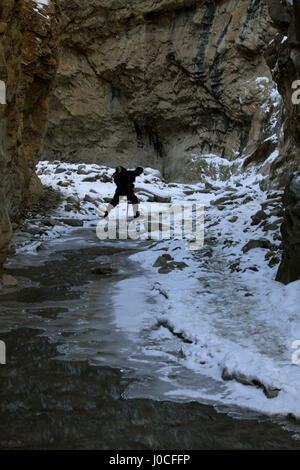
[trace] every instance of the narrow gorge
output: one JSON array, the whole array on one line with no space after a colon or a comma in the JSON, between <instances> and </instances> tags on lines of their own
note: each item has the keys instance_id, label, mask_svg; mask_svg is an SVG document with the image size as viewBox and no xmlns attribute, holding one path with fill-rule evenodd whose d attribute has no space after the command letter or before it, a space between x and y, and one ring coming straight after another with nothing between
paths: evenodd
<instances>
[{"instance_id":1,"label":"narrow gorge","mask_svg":"<svg viewBox=\"0 0 300 470\"><path fill-rule=\"evenodd\" d=\"M0 0L0 279L0 363L1 389L0 449L8 449L292 449L299 449L300 327L299 311L300 279L300 0L62 0ZM139 202L139 212L132 212L131 206L106 213L115 191L117 167L138 168L134 190ZM183 230L183 236L175 236L175 217L152 227L147 214L160 208L187 210L194 221L197 249ZM126 220L111 239L105 223L120 222L126 211ZM157 235L169 221L169 237ZM6 345L6 358L1 356L2 345Z\"/></svg>"},{"instance_id":2,"label":"narrow gorge","mask_svg":"<svg viewBox=\"0 0 300 470\"><path fill-rule=\"evenodd\" d=\"M21 209L42 192L34 171L36 163L41 159L83 163L139 165L157 167L168 181L204 182L206 176L214 176L216 169L210 163L209 155L216 155L225 161L219 168L223 180L251 165L265 176L262 187L283 187L293 171L299 170L299 107L292 104L292 86L299 74L299 45L298 2L262 1L200 1L194 0L137 1L129 5L125 0L98 1L70 0L44 2L3 0L1 10L1 78L7 86L7 105L1 105L1 265L11 233L11 223L16 222ZM277 150L276 159L268 160Z\"/></svg>"}]
</instances>

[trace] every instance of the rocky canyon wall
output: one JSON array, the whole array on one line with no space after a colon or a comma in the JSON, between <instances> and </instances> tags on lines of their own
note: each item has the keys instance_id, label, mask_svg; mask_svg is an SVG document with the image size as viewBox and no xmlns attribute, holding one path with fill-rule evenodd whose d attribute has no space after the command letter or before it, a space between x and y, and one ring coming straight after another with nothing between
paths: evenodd
<instances>
[{"instance_id":1,"label":"rocky canyon wall","mask_svg":"<svg viewBox=\"0 0 300 470\"><path fill-rule=\"evenodd\" d=\"M273 0L268 0L270 14L274 25L278 31L278 35L275 41L270 44L266 57L274 79L278 85L278 89L283 98L285 113L284 123L279 144L279 157L271 164L270 182L274 181L279 186L286 185L283 201L284 211L284 221L281 227L283 254L281 262L277 275L277 280L286 284L300 279L300 166L300 0L287 1Z\"/></svg>"},{"instance_id":2,"label":"rocky canyon wall","mask_svg":"<svg viewBox=\"0 0 300 470\"><path fill-rule=\"evenodd\" d=\"M0 75L1 85L5 84L5 104L3 97L0 106L0 272L6 255L7 246L12 232L12 224L17 221L20 212L33 198L41 193L41 185L34 172L36 163L40 158L41 145L44 137L47 120L49 101L54 86L57 67L59 28L59 6L57 0L50 0L48 6L46 1L40 2L35 2L31 0L0 0Z\"/></svg>"},{"instance_id":3,"label":"rocky canyon wall","mask_svg":"<svg viewBox=\"0 0 300 470\"><path fill-rule=\"evenodd\" d=\"M158 167L166 177L179 180L201 180L210 169L209 160L212 154L219 156L223 162L236 160L243 155L247 164L260 163L268 158L276 148L280 114L274 121L274 106L278 108L278 100L274 99L274 83L264 55L269 43L278 33L269 14L268 0L131 0L62 0L62 31L58 85L52 98L48 130L43 153L43 159L60 159L77 162L94 162L112 165L120 164L132 166L137 164ZM221 177L228 178L229 165L221 166Z\"/></svg>"},{"instance_id":4,"label":"rocky canyon wall","mask_svg":"<svg viewBox=\"0 0 300 470\"><path fill-rule=\"evenodd\" d=\"M296 83L300 78L300 0L287 1L273 0L268 0L270 15L278 33L275 40L270 45L267 51L266 57L274 79L278 86L278 89L283 99L285 112L284 124L279 144L279 157L272 163L270 174L270 179L282 186L288 181L291 173L300 169L300 92L296 91L300 89L300 82Z\"/></svg>"}]
</instances>

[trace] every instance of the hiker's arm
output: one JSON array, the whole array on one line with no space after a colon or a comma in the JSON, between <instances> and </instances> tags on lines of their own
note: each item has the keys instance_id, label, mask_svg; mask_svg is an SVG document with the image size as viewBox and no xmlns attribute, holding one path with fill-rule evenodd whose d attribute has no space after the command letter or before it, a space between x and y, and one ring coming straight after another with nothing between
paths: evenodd
<instances>
[{"instance_id":1,"label":"hiker's arm","mask_svg":"<svg viewBox=\"0 0 300 470\"><path fill-rule=\"evenodd\" d=\"M141 167L137 167L134 171L135 176L139 176L143 173L144 169Z\"/></svg>"}]
</instances>

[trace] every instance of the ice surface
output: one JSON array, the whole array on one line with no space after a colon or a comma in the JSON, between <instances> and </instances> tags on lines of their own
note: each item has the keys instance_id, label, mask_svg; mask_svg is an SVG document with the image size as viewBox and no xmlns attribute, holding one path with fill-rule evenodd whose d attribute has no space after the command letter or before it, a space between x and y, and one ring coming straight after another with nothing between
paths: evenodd
<instances>
[{"instance_id":1,"label":"ice surface","mask_svg":"<svg viewBox=\"0 0 300 470\"><path fill-rule=\"evenodd\" d=\"M161 346L177 333L183 339L177 361L195 373L212 380L221 387L208 388L201 385L201 379L197 389L184 387L172 391L168 397L184 396L202 401L207 400L222 404L233 404L277 415L291 413L300 417L299 393L300 385L300 366L292 364L293 342L300 339L300 281L284 286L275 281L277 267L270 268L265 259L266 249L257 248L243 254L241 249L249 240L268 236L260 227L251 225L250 216L261 208L261 204L267 200L267 195L259 189L260 177L252 167L243 177L237 175L225 182L207 179L215 188L209 193L200 193L205 187L204 183L192 184L167 184L161 177L158 171L149 168L136 180L136 187L146 190L139 196L142 201L147 201L147 192L171 197L172 203L183 203L190 200L205 205L205 244L202 250L194 252L187 251L183 240L170 240L162 241L152 249L132 255L132 259L139 262L146 272L144 276L133 282L127 279L118 281L113 299L116 326L140 342L144 355L155 361L158 356L169 357L169 352ZM84 165L84 174L78 174L78 164L40 162L36 168L43 184L60 190L64 195L78 198L80 202L80 212L65 212L65 202L56 211L55 217L82 218L85 225L97 222L97 202L113 196L114 183L101 181L101 175L112 176L114 169L96 165ZM224 368L237 375L243 374L249 378L258 381L266 387L281 390L276 398L268 399L260 387L242 385L234 380L223 382L222 375ZM159 255L169 253L177 262L185 262L188 266L181 270L175 269L167 275L158 274L158 268L152 267ZM49 236L56 237L71 228L55 226ZM230 272L229 265L240 258L240 272ZM213 202L225 196L229 198L222 210ZM170 380L170 366L161 369L162 379ZM204 156L219 165L222 159L214 155ZM35 251L37 246L27 244L19 249ZM95 198L95 203L84 201L86 193ZM84 178L95 176L100 178L93 182L84 182ZM59 181L70 183L66 187L58 185ZM194 191L190 197L184 193L188 189ZM272 243L279 245L279 241L269 238ZM268 158L274 160L277 151ZM232 222L233 215L237 220Z\"/></svg>"}]
</instances>

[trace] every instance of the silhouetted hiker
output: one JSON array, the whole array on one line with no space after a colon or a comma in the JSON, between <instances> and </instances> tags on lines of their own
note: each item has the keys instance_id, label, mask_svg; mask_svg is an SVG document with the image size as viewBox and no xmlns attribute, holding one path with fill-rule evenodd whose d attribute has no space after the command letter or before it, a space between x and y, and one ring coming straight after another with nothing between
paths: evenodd
<instances>
[{"instance_id":1,"label":"silhouetted hiker","mask_svg":"<svg viewBox=\"0 0 300 470\"><path fill-rule=\"evenodd\" d=\"M134 184L136 177L143 173L143 167L138 167L132 171L126 170L124 167L118 166L113 176L114 181L117 187L113 198L110 204L112 207L116 207L119 202L119 198L122 196L126 196L129 203L133 205L134 213L134 217L136 218L140 216L138 209L139 200L134 193ZM106 211L103 217L107 217L110 212Z\"/></svg>"}]
</instances>

